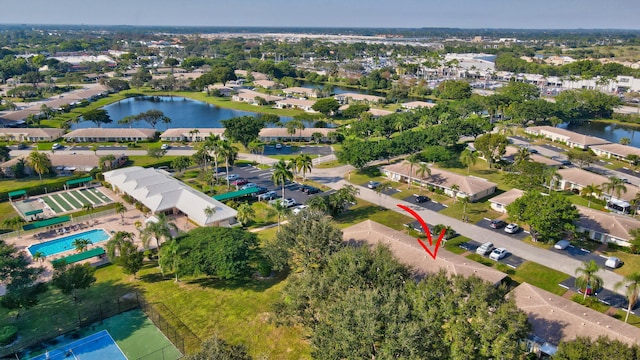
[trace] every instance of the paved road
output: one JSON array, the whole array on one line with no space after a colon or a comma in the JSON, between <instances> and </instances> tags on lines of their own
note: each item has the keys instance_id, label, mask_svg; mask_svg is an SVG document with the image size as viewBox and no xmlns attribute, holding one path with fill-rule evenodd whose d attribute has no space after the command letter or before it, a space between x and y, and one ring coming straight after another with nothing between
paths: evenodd
<instances>
[{"instance_id":1,"label":"paved road","mask_svg":"<svg viewBox=\"0 0 640 360\"><path fill-rule=\"evenodd\" d=\"M407 206L417 212L428 224L443 224L452 227L456 232L473 240L478 243L491 242L497 247L503 247L508 249L510 253L518 257L529 260L573 276L577 268L581 266L581 261L562 254L532 246L504 233L457 220L414 203L396 199L383 194L379 195L373 190L360 186L360 193L359 197L372 203L380 205L397 212L407 214L396 205L401 204ZM353 168L348 165L336 168L324 169L313 169L309 177L318 182L336 189L348 184L343 178ZM613 285L622 280L622 276L608 270L602 270L598 274L604 281L604 288L614 292Z\"/></svg>"},{"instance_id":2,"label":"paved road","mask_svg":"<svg viewBox=\"0 0 640 360\"><path fill-rule=\"evenodd\" d=\"M581 261L562 254L535 247L513 238L507 234L448 217L414 203L396 199L383 194L379 195L373 190L360 186L360 198L406 215L406 213L396 205L401 204L409 207L418 213L430 224L443 224L451 227L458 233L480 243L491 241L497 247L505 247L514 255L549 267L573 276L577 268L581 266ZM308 178L335 189L339 189L349 183L344 180L345 175L354 168L348 165L325 169L313 169ZM622 276L608 270L603 270L597 274L604 279L604 288L613 291L614 284L622 280ZM277 160L257 155L247 154L239 154L239 159L256 161L262 164L274 164ZM194 150L169 150L170 155L191 155ZM128 155L146 155L146 150L125 150L121 153ZM28 154L29 150L14 150L11 155L16 155L22 152ZM77 153L94 153L91 151L77 151ZM108 154L108 152L102 154L100 149L98 155Z\"/></svg>"}]
</instances>

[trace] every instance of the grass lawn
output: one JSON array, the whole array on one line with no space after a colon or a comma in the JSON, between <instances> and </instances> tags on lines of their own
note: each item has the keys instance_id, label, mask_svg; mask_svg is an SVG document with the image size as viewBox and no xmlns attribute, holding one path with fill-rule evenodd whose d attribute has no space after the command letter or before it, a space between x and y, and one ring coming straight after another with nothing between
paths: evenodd
<instances>
[{"instance_id":1,"label":"grass lawn","mask_svg":"<svg viewBox=\"0 0 640 360\"><path fill-rule=\"evenodd\" d=\"M636 315L632 314L629 315L628 324L629 324L636 327L640 327L640 317ZM613 315L613 317L619 320L624 322L624 320L626 316L626 311L625 311L618 309L616 313L616 314Z\"/></svg>"},{"instance_id":2,"label":"grass lawn","mask_svg":"<svg viewBox=\"0 0 640 360\"><path fill-rule=\"evenodd\" d=\"M467 251L467 250L460 247L459 246L460 244L465 243L472 240L468 238L463 236L458 236L454 238L447 240L444 244L444 248L453 253L457 254L461 254Z\"/></svg>"},{"instance_id":3,"label":"grass lawn","mask_svg":"<svg viewBox=\"0 0 640 360\"><path fill-rule=\"evenodd\" d=\"M356 204L343 213L335 217L335 220L339 228L345 228L369 219L380 223L396 230L405 232L407 230L404 224L411 222L413 218L388 209L383 209L378 206L364 200L358 199Z\"/></svg>"},{"instance_id":4,"label":"grass lawn","mask_svg":"<svg viewBox=\"0 0 640 360\"><path fill-rule=\"evenodd\" d=\"M451 198L449 201L444 203L449 207L440 211L440 213L455 219L462 219L464 213L464 216L468 217L471 223L475 223L485 218L494 219L503 215L491 209L488 201L472 203L466 204L466 212L464 212L464 205L461 201L456 200L455 204Z\"/></svg>"},{"instance_id":5,"label":"grass lawn","mask_svg":"<svg viewBox=\"0 0 640 360\"><path fill-rule=\"evenodd\" d=\"M337 160L333 160L331 161L326 162L316 165L314 165L314 168L330 168L337 167L343 165L342 163L341 163Z\"/></svg>"},{"instance_id":6,"label":"grass lawn","mask_svg":"<svg viewBox=\"0 0 640 360\"><path fill-rule=\"evenodd\" d=\"M15 211L10 202L6 201L8 202L4 202L0 203L0 224L2 224L5 220L13 218L19 216L19 214ZM8 229L2 229L0 226L0 229L9 231L13 231L14 230Z\"/></svg>"},{"instance_id":7,"label":"grass lawn","mask_svg":"<svg viewBox=\"0 0 640 360\"><path fill-rule=\"evenodd\" d=\"M129 156L129 160L132 162L131 166L151 167L155 166L166 165L170 165L171 161L178 157L178 156L165 155L160 158L155 158L145 155L140 156Z\"/></svg>"},{"instance_id":8,"label":"grass lawn","mask_svg":"<svg viewBox=\"0 0 640 360\"><path fill-rule=\"evenodd\" d=\"M525 282L558 295L561 296L568 290L559 286L558 284L567 279L569 275L536 263L527 261L515 270L515 274L511 276L512 279L520 283Z\"/></svg>"},{"instance_id":9,"label":"grass lawn","mask_svg":"<svg viewBox=\"0 0 640 360\"><path fill-rule=\"evenodd\" d=\"M640 272L640 262L638 259L638 255L631 254L621 251L615 250L609 250L602 253L607 256L614 256L620 258L625 264L614 271L621 275L626 276L631 274Z\"/></svg>"},{"instance_id":10,"label":"grass lawn","mask_svg":"<svg viewBox=\"0 0 640 360\"><path fill-rule=\"evenodd\" d=\"M301 329L287 326L277 326L271 321L273 317L272 309L286 283L286 279L230 281L220 281L203 278L184 279L176 284L169 273L164 279L155 265L148 264L138 275L138 281L122 273L119 267L107 266L96 271L98 281L90 288L81 293L81 301L75 304L69 296L62 295L58 290L51 290L43 295L39 304L28 311L21 311L20 316L16 319L15 313L0 307L0 326L11 323L18 325L21 337L29 337L48 329L58 328L61 322L77 319L77 310L84 312L96 311L96 304L137 289L149 303L163 303L201 339L205 339L212 334L217 333L223 338L233 344L245 344L254 358L265 357L283 359L310 358L310 349L305 340Z\"/></svg>"},{"instance_id":11,"label":"grass lawn","mask_svg":"<svg viewBox=\"0 0 640 360\"><path fill-rule=\"evenodd\" d=\"M583 294L576 294L571 297L571 300L577 303L604 314L610 307L610 306L600 302L596 298L588 296L585 300Z\"/></svg>"},{"instance_id":12,"label":"grass lawn","mask_svg":"<svg viewBox=\"0 0 640 360\"><path fill-rule=\"evenodd\" d=\"M34 177L29 177L21 179L4 179L0 180L0 192L8 192L16 190L26 189L37 186L51 184L60 183L60 178L55 177L49 178L44 176L41 182L37 176Z\"/></svg>"}]
</instances>

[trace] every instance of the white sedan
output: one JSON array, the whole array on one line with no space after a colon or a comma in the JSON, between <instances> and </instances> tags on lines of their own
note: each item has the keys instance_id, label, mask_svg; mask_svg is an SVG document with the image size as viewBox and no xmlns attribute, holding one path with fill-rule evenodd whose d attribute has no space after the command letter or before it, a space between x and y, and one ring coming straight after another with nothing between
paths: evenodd
<instances>
[{"instance_id":1,"label":"white sedan","mask_svg":"<svg viewBox=\"0 0 640 360\"><path fill-rule=\"evenodd\" d=\"M503 258L507 255L508 252L506 248L497 248L493 250L489 256L490 259L497 261Z\"/></svg>"}]
</instances>

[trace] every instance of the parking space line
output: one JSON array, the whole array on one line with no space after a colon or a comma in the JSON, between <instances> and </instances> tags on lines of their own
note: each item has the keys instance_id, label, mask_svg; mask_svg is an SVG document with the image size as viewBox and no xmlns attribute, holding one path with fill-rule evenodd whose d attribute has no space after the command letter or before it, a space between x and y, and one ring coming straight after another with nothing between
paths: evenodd
<instances>
[{"instance_id":1,"label":"parking space line","mask_svg":"<svg viewBox=\"0 0 640 360\"><path fill-rule=\"evenodd\" d=\"M559 286L564 288L567 289L571 289L569 287L560 283L559 285L558 283Z\"/></svg>"}]
</instances>

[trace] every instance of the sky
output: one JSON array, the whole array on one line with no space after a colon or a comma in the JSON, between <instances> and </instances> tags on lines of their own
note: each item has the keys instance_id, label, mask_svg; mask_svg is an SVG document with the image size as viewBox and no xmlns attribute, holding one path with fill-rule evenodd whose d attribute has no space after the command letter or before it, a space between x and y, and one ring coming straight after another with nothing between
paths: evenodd
<instances>
[{"instance_id":1,"label":"sky","mask_svg":"<svg viewBox=\"0 0 640 360\"><path fill-rule=\"evenodd\" d=\"M435 27L466 28L570 29L640 29L640 0L634 0L299 0L99 0L1 0L0 5L0 24L64 24L113 25L216 26L315 27L372 27L405 28Z\"/></svg>"}]
</instances>

